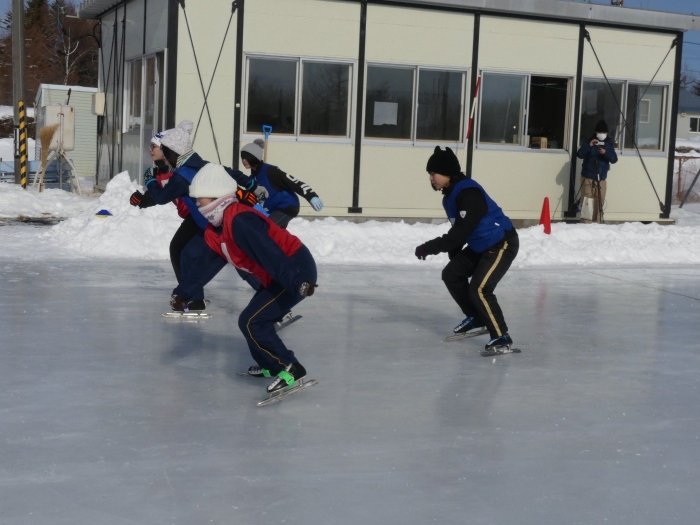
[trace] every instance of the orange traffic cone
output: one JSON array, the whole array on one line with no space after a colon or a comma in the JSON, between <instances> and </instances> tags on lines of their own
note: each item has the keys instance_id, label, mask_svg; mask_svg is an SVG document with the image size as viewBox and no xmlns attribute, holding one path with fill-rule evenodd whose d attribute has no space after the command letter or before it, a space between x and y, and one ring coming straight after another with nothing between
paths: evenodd
<instances>
[{"instance_id":1,"label":"orange traffic cone","mask_svg":"<svg viewBox=\"0 0 700 525\"><path fill-rule=\"evenodd\" d=\"M539 224L544 225L544 234L551 234L551 222L549 202L549 198L545 196L543 205L540 219Z\"/></svg>"}]
</instances>

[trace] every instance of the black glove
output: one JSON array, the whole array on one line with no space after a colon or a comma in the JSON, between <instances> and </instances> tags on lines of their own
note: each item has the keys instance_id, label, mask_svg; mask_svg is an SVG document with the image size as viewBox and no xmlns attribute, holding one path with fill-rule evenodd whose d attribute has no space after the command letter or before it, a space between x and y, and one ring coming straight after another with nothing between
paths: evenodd
<instances>
[{"instance_id":1,"label":"black glove","mask_svg":"<svg viewBox=\"0 0 700 525\"><path fill-rule=\"evenodd\" d=\"M137 206L142 209L150 207L155 205L155 202L152 196L148 193L144 194L136 190L130 197L130 204L133 206Z\"/></svg>"},{"instance_id":2,"label":"black glove","mask_svg":"<svg viewBox=\"0 0 700 525\"><path fill-rule=\"evenodd\" d=\"M315 289L318 285L313 283L307 282L305 282L300 285L299 290L299 294L305 297L312 296L314 293Z\"/></svg>"},{"instance_id":3,"label":"black glove","mask_svg":"<svg viewBox=\"0 0 700 525\"><path fill-rule=\"evenodd\" d=\"M253 207L257 204L257 197L252 191L244 190L240 188L236 192L236 196L239 202L248 206Z\"/></svg>"},{"instance_id":4,"label":"black glove","mask_svg":"<svg viewBox=\"0 0 700 525\"><path fill-rule=\"evenodd\" d=\"M420 245L422 246L418 246L415 250L415 256L420 260L425 260L428 255L429 255L425 248L424 249L424 245Z\"/></svg>"},{"instance_id":5,"label":"black glove","mask_svg":"<svg viewBox=\"0 0 700 525\"><path fill-rule=\"evenodd\" d=\"M157 181L154 174L152 169L151 168L147 168L144 173L144 187L146 187L147 188L150 183L157 182Z\"/></svg>"}]
</instances>

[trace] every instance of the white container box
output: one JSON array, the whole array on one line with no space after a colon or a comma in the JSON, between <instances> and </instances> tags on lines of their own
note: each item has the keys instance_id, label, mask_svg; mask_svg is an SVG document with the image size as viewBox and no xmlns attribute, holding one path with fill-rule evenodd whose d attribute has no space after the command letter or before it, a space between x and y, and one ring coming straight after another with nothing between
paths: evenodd
<instances>
[{"instance_id":1,"label":"white container box","mask_svg":"<svg viewBox=\"0 0 700 525\"><path fill-rule=\"evenodd\" d=\"M54 135L49 147L49 151L55 151L59 149L59 145L62 140L62 146L64 151L73 151L75 144L75 116L73 107L64 105L51 105L42 107L43 117L43 126L50 126L58 123L60 127Z\"/></svg>"}]
</instances>

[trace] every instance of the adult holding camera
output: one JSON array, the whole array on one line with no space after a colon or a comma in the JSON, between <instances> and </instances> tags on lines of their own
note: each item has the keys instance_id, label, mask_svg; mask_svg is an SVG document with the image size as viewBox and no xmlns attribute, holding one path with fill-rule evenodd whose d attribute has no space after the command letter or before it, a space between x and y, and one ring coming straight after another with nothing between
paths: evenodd
<instances>
[{"instance_id":1,"label":"adult holding camera","mask_svg":"<svg viewBox=\"0 0 700 525\"><path fill-rule=\"evenodd\" d=\"M605 201L607 178L610 165L616 163L618 158L614 149L614 142L608 133L608 126L604 119L596 123L594 136L583 142L577 153L578 158L583 159L581 177L581 187L580 191L583 204L583 209L581 219L581 223L603 222L603 212ZM593 211L590 215L586 213L586 199L593 199Z\"/></svg>"}]
</instances>

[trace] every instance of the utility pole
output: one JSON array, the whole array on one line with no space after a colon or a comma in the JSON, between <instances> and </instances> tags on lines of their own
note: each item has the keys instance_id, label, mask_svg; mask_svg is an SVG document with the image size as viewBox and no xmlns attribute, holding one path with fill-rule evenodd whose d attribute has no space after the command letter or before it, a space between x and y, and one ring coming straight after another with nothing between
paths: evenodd
<instances>
[{"instance_id":1,"label":"utility pole","mask_svg":"<svg viewBox=\"0 0 700 525\"><path fill-rule=\"evenodd\" d=\"M24 9L24 0L13 0L12 23L13 80L14 130L15 153L14 157L15 183L22 184L26 189L27 159L27 145L25 91Z\"/></svg>"}]
</instances>

